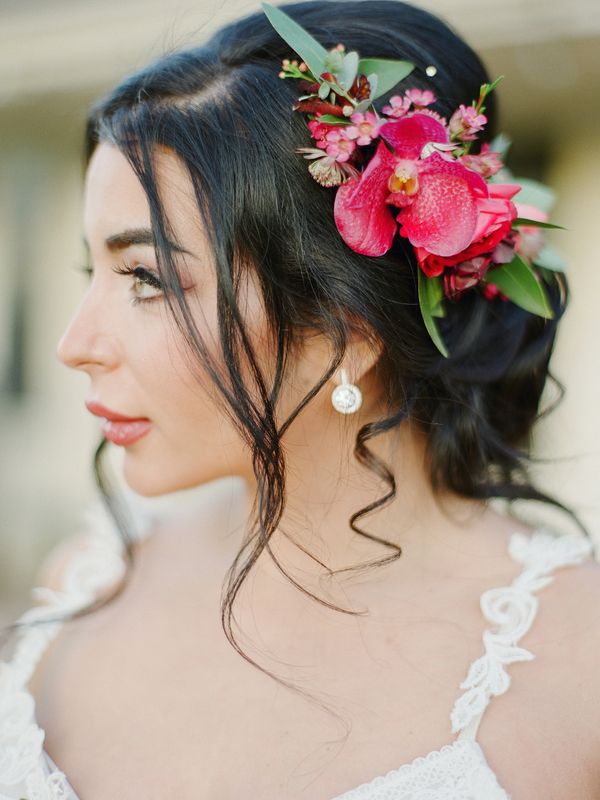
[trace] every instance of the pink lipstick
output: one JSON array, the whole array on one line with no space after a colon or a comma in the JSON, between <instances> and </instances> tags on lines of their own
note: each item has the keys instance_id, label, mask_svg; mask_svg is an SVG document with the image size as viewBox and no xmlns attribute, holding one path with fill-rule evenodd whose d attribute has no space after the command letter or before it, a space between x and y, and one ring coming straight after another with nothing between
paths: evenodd
<instances>
[{"instance_id":1,"label":"pink lipstick","mask_svg":"<svg viewBox=\"0 0 600 800\"><path fill-rule=\"evenodd\" d=\"M86 401L85 404L88 410L93 414L102 418L101 427L102 432L106 439L118 445L125 446L133 443L141 438L149 431L152 426L151 421L147 418L134 418L112 411L98 403L91 401Z\"/></svg>"}]
</instances>

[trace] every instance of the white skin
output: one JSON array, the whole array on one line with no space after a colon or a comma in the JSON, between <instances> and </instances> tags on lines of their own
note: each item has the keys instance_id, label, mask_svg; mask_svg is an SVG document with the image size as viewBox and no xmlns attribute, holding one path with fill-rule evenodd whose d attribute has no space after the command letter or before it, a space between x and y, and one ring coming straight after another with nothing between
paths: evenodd
<instances>
[{"instance_id":1,"label":"white skin","mask_svg":"<svg viewBox=\"0 0 600 800\"><path fill-rule=\"evenodd\" d=\"M156 273L157 267L153 245L137 245L111 253L104 239L127 229L150 226L149 206L143 188L123 153L105 141L94 152L85 177L84 230L94 271L92 281L58 344L57 355L65 365L85 372L91 380L86 397L128 416L149 418L152 422L150 433L125 448L124 478L134 491L148 497L196 486L227 475L242 475L245 491L240 503L248 511L256 489L249 448L222 409L224 403L199 365L193 377L190 363L160 290L113 271L112 265L141 265ZM356 461L352 453L355 434L361 425L381 415L380 391L373 368L379 353L360 336L354 336L338 371L285 433L288 501L279 527L333 570L387 557L395 551L354 533L347 523L352 513L382 495L388 487ZM447 494L436 503L425 468L425 438L414 425L402 425L399 430L376 436L368 445L390 465L397 478L398 495L390 505L357 523L372 534L402 545L402 558L388 566L369 571L359 578L345 572L343 582L380 584L385 575L397 582L397 570L420 581L425 570L436 576L465 573L465 558L485 562L491 543L481 532L515 530L515 522L479 502ZM174 256L199 331L216 354L216 279L189 177L178 159L165 148L156 151L161 198L178 243L194 255ZM309 336L284 385L277 412L282 421L327 368L332 352L324 337ZM262 368L271 371L273 348L268 339L261 300L253 279L247 280L241 303ZM281 536L272 538L272 547L288 569L300 568L299 581L308 589L327 571ZM363 393L363 405L357 413L343 416L332 407L330 395L339 381L342 367ZM280 574L265 552L261 568ZM132 306L132 296L155 298ZM228 565L232 550L223 553L223 567Z\"/></svg>"}]
</instances>

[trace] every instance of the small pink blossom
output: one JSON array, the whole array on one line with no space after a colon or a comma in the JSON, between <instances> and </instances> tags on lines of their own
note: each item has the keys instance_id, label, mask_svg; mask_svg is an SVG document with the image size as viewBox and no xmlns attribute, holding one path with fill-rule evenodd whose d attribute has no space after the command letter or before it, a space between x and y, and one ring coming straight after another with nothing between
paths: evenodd
<instances>
[{"instance_id":1,"label":"small pink blossom","mask_svg":"<svg viewBox=\"0 0 600 800\"><path fill-rule=\"evenodd\" d=\"M316 148L301 147L296 149L296 152L305 153L304 157L311 160L311 162L308 167L310 173L317 182L326 187L338 186L353 177L358 177L359 171L354 165L349 162L341 162L336 160L334 156L326 155L323 151Z\"/></svg>"},{"instance_id":2,"label":"small pink blossom","mask_svg":"<svg viewBox=\"0 0 600 800\"><path fill-rule=\"evenodd\" d=\"M333 130L337 126L322 122L318 118L308 121L307 125L313 138L316 142L317 146L323 149L326 147L326 136L329 131Z\"/></svg>"},{"instance_id":3,"label":"small pink blossom","mask_svg":"<svg viewBox=\"0 0 600 800\"><path fill-rule=\"evenodd\" d=\"M350 139L355 139L357 145L368 145L375 138L379 135L378 129L384 124L384 120L379 120L373 112L368 112L364 113L356 112L349 117L354 124L346 127L345 132L346 137Z\"/></svg>"},{"instance_id":4,"label":"small pink blossom","mask_svg":"<svg viewBox=\"0 0 600 800\"><path fill-rule=\"evenodd\" d=\"M490 145L486 142L482 146L479 154L466 154L458 158L467 168L472 169L480 174L485 178L487 178L499 172L504 166L500 153L490 150Z\"/></svg>"},{"instance_id":5,"label":"small pink blossom","mask_svg":"<svg viewBox=\"0 0 600 800\"><path fill-rule=\"evenodd\" d=\"M544 245L544 234L542 228L535 226L519 225L516 234L516 239L515 248L516 252L533 262ZM532 205L517 202L515 203L519 217L543 222L547 222L549 217L548 213Z\"/></svg>"},{"instance_id":6,"label":"small pink blossom","mask_svg":"<svg viewBox=\"0 0 600 800\"><path fill-rule=\"evenodd\" d=\"M517 231L511 228L500 242L496 246L492 253L492 262L496 265L506 264L511 262L514 257L516 244L518 236Z\"/></svg>"},{"instance_id":7,"label":"small pink blossom","mask_svg":"<svg viewBox=\"0 0 600 800\"><path fill-rule=\"evenodd\" d=\"M345 130L333 129L326 134L326 151L327 155L335 157L337 161L342 162L347 161L356 147L356 142L347 137Z\"/></svg>"},{"instance_id":8,"label":"small pink blossom","mask_svg":"<svg viewBox=\"0 0 600 800\"><path fill-rule=\"evenodd\" d=\"M411 104L410 98L405 96L395 95L390 98L390 105L384 105L381 110L383 114L398 118L403 116L410 110Z\"/></svg>"},{"instance_id":9,"label":"small pink blossom","mask_svg":"<svg viewBox=\"0 0 600 800\"><path fill-rule=\"evenodd\" d=\"M482 130L487 121L487 117L483 114L479 114L473 106L466 106L461 104L451 117L449 123L449 130L452 137L464 141L470 141L476 139L476 134Z\"/></svg>"},{"instance_id":10,"label":"small pink blossom","mask_svg":"<svg viewBox=\"0 0 600 800\"><path fill-rule=\"evenodd\" d=\"M429 90L421 90L416 88L406 90L405 95L414 106L420 109L434 103L436 99L434 93Z\"/></svg>"}]
</instances>

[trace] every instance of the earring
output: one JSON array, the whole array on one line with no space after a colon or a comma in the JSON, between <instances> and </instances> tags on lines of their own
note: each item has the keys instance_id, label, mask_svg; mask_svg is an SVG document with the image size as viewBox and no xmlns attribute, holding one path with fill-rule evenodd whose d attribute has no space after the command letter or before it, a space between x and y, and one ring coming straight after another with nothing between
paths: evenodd
<instances>
[{"instance_id":1,"label":"earring","mask_svg":"<svg viewBox=\"0 0 600 800\"><path fill-rule=\"evenodd\" d=\"M341 369L341 384L334 389L331 396L332 405L339 413L348 414L356 412L360 407L362 403L362 394L359 388L355 385L348 382L346 369Z\"/></svg>"}]
</instances>

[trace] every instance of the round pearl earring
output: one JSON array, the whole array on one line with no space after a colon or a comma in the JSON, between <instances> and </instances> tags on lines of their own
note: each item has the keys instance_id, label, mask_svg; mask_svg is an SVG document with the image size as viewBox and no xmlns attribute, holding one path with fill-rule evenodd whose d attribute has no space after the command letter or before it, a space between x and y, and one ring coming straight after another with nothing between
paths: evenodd
<instances>
[{"instance_id":1,"label":"round pearl earring","mask_svg":"<svg viewBox=\"0 0 600 800\"><path fill-rule=\"evenodd\" d=\"M355 385L348 382L346 369L341 369L341 384L334 389L331 396L332 405L339 413L348 414L356 412L360 407L362 403L362 394L359 388Z\"/></svg>"}]
</instances>

